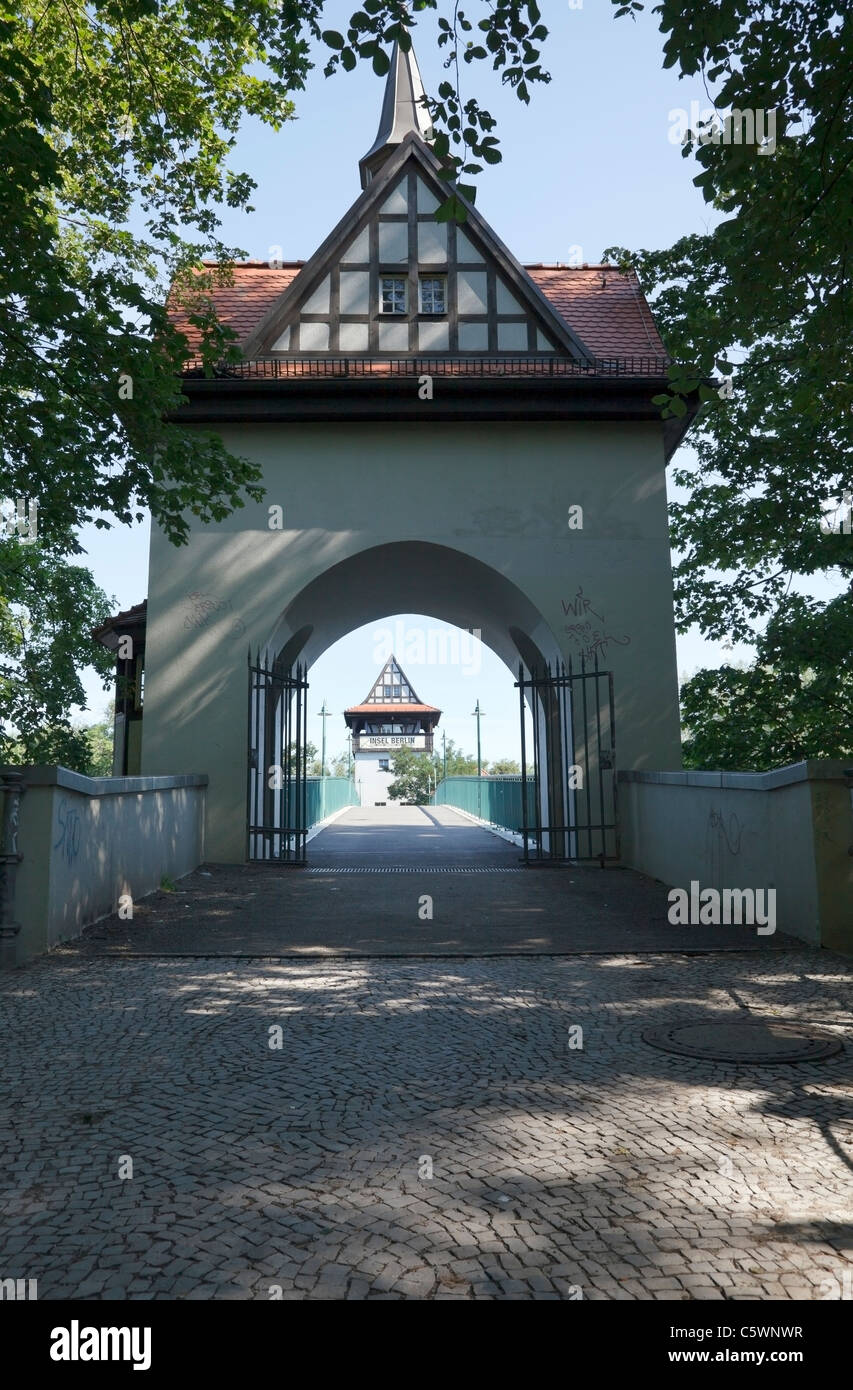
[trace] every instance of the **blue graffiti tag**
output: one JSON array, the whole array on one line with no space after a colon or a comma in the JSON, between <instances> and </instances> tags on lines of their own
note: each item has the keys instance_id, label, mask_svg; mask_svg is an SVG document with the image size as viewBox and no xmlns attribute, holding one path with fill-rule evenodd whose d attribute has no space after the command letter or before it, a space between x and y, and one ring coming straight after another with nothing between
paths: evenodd
<instances>
[{"instance_id":1,"label":"blue graffiti tag","mask_svg":"<svg viewBox=\"0 0 853 1390\"><path fill-rule=\"evenodd\" d=\"M69 866L76 857L79 851L82 830L79 812L69 805L68 798L63 797L58 806L57 817L58 822L61 827L61 833L53 848L59 850Z\"/></svg>"}]
</instances>

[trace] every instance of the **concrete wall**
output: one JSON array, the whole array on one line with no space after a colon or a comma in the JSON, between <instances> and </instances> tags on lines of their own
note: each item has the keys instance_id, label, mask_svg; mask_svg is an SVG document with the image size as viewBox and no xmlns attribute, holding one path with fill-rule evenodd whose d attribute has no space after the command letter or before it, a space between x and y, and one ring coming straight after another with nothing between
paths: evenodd
<instances>
[{"instance_id":1,"label":"concrete wall","mask_svg":"<svg viewBox=\"0 0 853 1390\"><path fill-rule=\"evenodd\" d=\"M372 807L379 802L389 802L388 789L395 779L395 774L392 770L384 771L379 768L379 755L370 753L365 754L357 752L354 755L355 783L360 805L364 807ZM393 755L390 751L387 756L393 768Z\"/></svg>"},{"instance_id":2,"label":"concrete wall","mask_svg":"<svg viewBox=\"0 0 853 1390\"><path fill-rule=\"evenodd\" d=\"M618 780L622 862L673 886L688 889L692 880L704 888L776 889L777 929L814 944L853 953L853 778L839 761L808 761L764 774L621 771Z\"/></svg>"},{"instance_id":3,"label":"concrete wall","mask_svg":"<svg viewBox=\"0 0 853 1390\"><path fill-rule=\"evenodd\" d=\"M120 896L129 893L134 901L158 887L164 875L175 880L195 868L204 858L204 808L207 777L192 776L89 779L60 767L13 769L24 774L24 788L20 800L17 848L21 858L16 870L14 900L5 910L21 927L16 937L4 939L5 964L18 964L81 932L83 927L116 910Z\"/></svg>"},{"instance_id":4,"label":"concrete wall","mask_svg":"<svg viewBox=\"0 0 853 1390\"><path fill-rule=\"evenodd\" d=\"M617 747L622 768L680 768L679 718L662 430L658 424L614 423L389 424L241 425L220 431L229 448L262 464L267 496L214 525L194 527L187 547L175 548L152 526L142 765L144 774L167 774L205 767L209 774L207 855L212 861L243 861L246 790L247 650L297 653L310 665L334 641L362 624L403 613L422 614L479 631L515 675L520 656L534 649L552 661L598 645L600 664L615 673ZM284 508L284 530L269 529L269 506ZM583 507L583 530L568 529L568 508ZM343 706L362 696L357 690L338 694Z\"/></svg>"}]
</instances>

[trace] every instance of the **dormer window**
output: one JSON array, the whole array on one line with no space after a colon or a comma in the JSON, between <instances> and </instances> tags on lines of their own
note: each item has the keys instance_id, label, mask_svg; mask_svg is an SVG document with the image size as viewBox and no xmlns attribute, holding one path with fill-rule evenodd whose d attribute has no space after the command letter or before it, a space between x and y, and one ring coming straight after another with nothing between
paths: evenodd
<instances>
[{"instance_id":1,"label":"dormer window","mask_svg":"<svg viewBox=\"0 0 853 1390\"><path fill-rule=\"evenodd\" d=\"M397 315L405 315L407 311L407 281L405 277L389 276L383 276L380 281L381 309L382 314Z\"/></svg>"},{"instance_id":2,"label":"dormer window","mask_svg":"<svg viewBox=\"0 0 853 1390\"><path fill-rule=\"evenodd\" d=\"M420 276L419 282L420 314L445 315L447 311L447 281L445 276Z\"/></svg>"}]
</instances>

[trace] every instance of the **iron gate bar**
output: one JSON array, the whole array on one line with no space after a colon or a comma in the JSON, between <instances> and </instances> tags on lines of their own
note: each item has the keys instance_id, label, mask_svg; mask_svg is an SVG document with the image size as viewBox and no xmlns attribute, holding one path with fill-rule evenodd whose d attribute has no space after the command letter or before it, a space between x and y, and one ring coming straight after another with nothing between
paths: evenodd
<instances>
[{"instance_id":1,"label":"iron gate bar","mask_svg":"<svg viewBox=\"0 0 853 1390\"><path fill-rule=\"evenodd\" d=\"M528 804L527 800L528 780L526 773L526 725L525 716L526 710L523 677L523 666L519 664L519 680L515 683L519 689L520 709L521 765L522 807L522 818L525 827L528 822ZM524 857L527 861L527 834L526 830L522 832L524 836Z\"/></svg>"},{"instance_id":2,"label":"iron gate bar","mask_svg":"<svg viewBox=\"0 0 853 1390\"><path fill-rule=\"evenodd\" d=\"M601 748L601 727L600 704L600 689L599 682L595 681L595 688L596 716L596 740L598 752L597 764L599 788L599 804L602 808L604 804L604 787Z\"/></svg>"},{"instance_id":3,"label":"iron gate bar","mask_svg":"<svg viewBox=\"0 0 853 1390\"><path fill-rule=\"evenodd\" d=\"M568 752L571 748L573 754L573 738L569 723L569 700L564 699L557 702L562 716L561 737L562 741L561 746L564 751L563 766L566 765ZM570 778L565 777L565 807L566 819L577 819L574 814L575 804L575 789L569 786ZM577 848L576 841L576 834L570 831L568 847L569 854Z\"/></svg>"},{"instance_id":4,"label":"iron gate bar","mask_svg":"<svg viewBox=\"0 0 853 1390\"><path fill-rule=\"evenodd\" d=\"M306 861L307 843L307 770L305 764L307 749L307 668L301 664L286 671L262 661L258 650L253 664L250 649L248 662L249 688L247 738L247 819L246 856L248 861L274 862L284 867L303 867ZM268 774L271 767L278 767L277 785L270 787Z\"/></svg>"},{"instance_id":5,"label":"iron gate bar","mask_svg":"<svg viewBox=\"0 0 853 1390\"><path fill-rule=\"evenodd\" d=\"M619 837L615 776L615 715L613 674L600 669L597 650L590 670L582 653L578 670L570 657L552 670L549 663L525 677L523 663L519 667L519 687L523 791L522 806L524 824L517 829L523 838L525 863L540 865L597 859L603 869L605 862L619 858ZM533 825L527 798L527 743L524 720L526 691L531 691L533 710ZM609 727L610 749L602 749L602 682L606 682L607 713L604 727ZM570 786L572 765L581 768L583 794L581 815L575 788ZM596 819L593 803L593 755L598 794ZM543 823L543 790L547 795L547 823ZM587 691L587 681L594 681L594 705ZM578 685L580 700L574 699ZM565 815L554 814L564 807ZM543 766L548 780L543 783Z\"/></svg>"},{"instance_id":6,"label":"iron gate bar","mask_svg":"<svg viewBox=\"0 0 853 1390\"><path fill-rule=\"evenodd\" d=\"M588 775L588 768L584 767L584 786L586 797L588 857L592 856L592 838L590 824L592 815L590 779ZM588 729L587 687L586 681L582 679L581 686L583 717L584 745L586 752L586 740ZM571 656L569 662L569 673L571 678L572 669ZM581 661L585 660L582 655Z\"/></svg>"}]
</instances>

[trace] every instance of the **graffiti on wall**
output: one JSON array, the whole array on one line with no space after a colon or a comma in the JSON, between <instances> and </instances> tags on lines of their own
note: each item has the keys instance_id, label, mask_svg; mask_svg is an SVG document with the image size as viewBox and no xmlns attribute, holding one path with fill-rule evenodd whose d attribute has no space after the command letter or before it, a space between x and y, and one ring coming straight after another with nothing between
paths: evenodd
<instances>
[{"instance_id":1,"label":"graffiti on wall","mask_svg":"<svg viewBox=\"0 0 853 1390\"><path fill-rule=\"evenodd\" d=\"M196 590L184 595L185 613L183 626L187 629L206 630L222 619L231 619L229 629L231 635L242 635L246 630L241 618L233 617L231 600L222 599L215 595Z\"/></svg>"},{"instance_id":2,"label":"graffiti on wall","mask_svg":"<svg viewBox=\"0 0 853 1390\"><path fill-rule=\"evenodd\" d=\"M57 812L57 822L60 833L53 846L53 850L58 850L62 859L70 866L79 852L82 835L82 822L78 811L66 796L59 801Z\"/></svg>"},{"instance_id":3,"label":"graffiti on wall","mask_svg":"<svg viewBox=\"0 0 853 1390\"><path fill-rule=\"evenodd\" d=\"M619 636L607 631L605 616L592 607L592 600L583 594L583 590L581 586L571 600L561 599L563 615L573 617L576 621L564 625L564 630L580 655L586 660L592 660L596 655L605 660L611 643L620 646L630 645L631 637L625 633Z\"/></svg>"}]
</instances>

